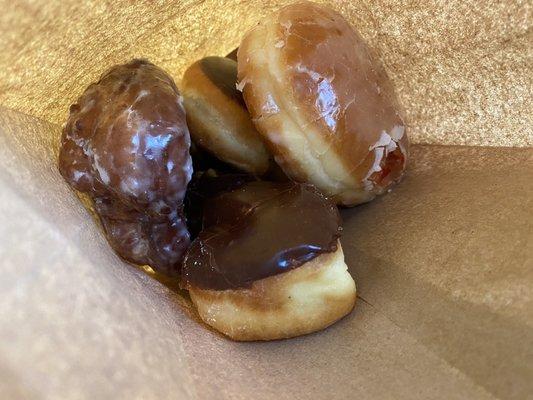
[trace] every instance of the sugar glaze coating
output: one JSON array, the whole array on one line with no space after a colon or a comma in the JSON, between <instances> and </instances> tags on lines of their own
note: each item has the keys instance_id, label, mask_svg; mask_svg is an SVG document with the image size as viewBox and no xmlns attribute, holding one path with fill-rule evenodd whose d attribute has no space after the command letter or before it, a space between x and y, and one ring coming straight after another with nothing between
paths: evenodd
<instances>
[{"instance_id":1,"label":"sugar glaze coating","mask_svg":"<svg viewBox=\"0 0 533 400\"><path fill-rule=\"evenodd\" d=\"M402 177L407 162L408 146L406 127L394 88L383 67L361 37L340 14L326 7L309 2L303 2L290 5L269 16L246 34L238 49L238 77L245 101L257 129L262 135L276 161L289 177L297 181L311 183L343 205L353 205L368 201L385 191Z\"/></svg>"},{"instance_id":2,"label":"sugar glaze coating","mask_svg":"<svg viewBox=\"0 0 533 400\"><path fill-rule=\"evenodd\" d=\"M148 264L158 271L173 274L178 272L183 253L189 242L189 235L186 228L182 210L185 193L192 174L192 161L189 153L190 139L181 97L171 77L161 69L145 60L134 60L129 63L112 67L101 78L98 82L90 85L79 99L70 108L70 115L63 131L59 160L59 168L62 175L73 188L91 195L112 247L124 258L138 264Z\"/></svg>"}]
</instances>

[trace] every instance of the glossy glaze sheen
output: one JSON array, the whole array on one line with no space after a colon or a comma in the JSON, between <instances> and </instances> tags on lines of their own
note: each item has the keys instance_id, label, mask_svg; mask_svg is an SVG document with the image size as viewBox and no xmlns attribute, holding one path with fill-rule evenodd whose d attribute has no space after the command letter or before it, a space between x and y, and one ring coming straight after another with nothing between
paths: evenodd
<instances>
[{"instance_id":1,"label":"glossy glaze sheen","mask_svg":"<svg viewBox=\"0 0 533 400\"><path fill-rule=\"evenodd\" d=\"M361 37L340 14L326 7L307 2L290 5L270 16L246 35L239 48L238 74L246 102L258 129L267 140L278 162L292 178L302 181L310 181L331 194L343 197L343 192L368 191L369 195L353 195L364 200L380 193L393 182L399 179L406 165L408 142L400 107L393 87L383 67ZM286 136L295 136L297 131L310 151L307 156L319 160L320 167L309 167L309 162L290 145ZM298 129L288 132L279 119L292 121ZM326 186L317 177L322 168L328 177Z\"/></svg>"},{"instance_id":2,"label":"glossy glaze sheen","mask_svg":"<svg viewBox=\"0 0 533 400\"><path fill-rule=\"evenodd\" d=\"M221 195L206 204L204 216L204 229L191 245L187 252L182 273L184 286L219 290L248 287L254 281L285 272L297 267L323 253L336 250L336 244L341 232L339 213L335 205L321 195L313 187L292 182L286 183L250 182L235 190Z\"/></svg>"},{"instance_id":3,"label":"glossy glaze sheen","mask_svg":"<svg viewBox=\"0 0 533 400\"><path fill-rule=\"evenodd\" d=\"M176 272L189 238L182 215L182 203L192 172L192 161L189 153L190 139L180 95L171 77L159 68L144 60L134 60L130 63L113 67L102 76L99 82L91 85L70 109L70 115L63 132L59 160L59 168L62 175L73 188L89 194L94 200L96 209L100 215L110 242L120 255L130 261L142 264L146 263L163 272L170 273Z\"/></svg>"}]
</instances>

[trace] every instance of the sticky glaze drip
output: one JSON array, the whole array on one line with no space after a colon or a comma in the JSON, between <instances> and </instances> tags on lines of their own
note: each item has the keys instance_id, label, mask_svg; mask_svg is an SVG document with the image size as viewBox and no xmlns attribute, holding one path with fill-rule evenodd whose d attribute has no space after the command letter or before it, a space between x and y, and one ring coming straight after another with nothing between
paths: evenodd
<instances>
[{"instance_id":1,"label":"sticky glaze drip","mask_svg":"<svg viewBox=\"0 0 533 400\"><path fill-rule=\"evenodd\" d=\"M369 180L373 182L376 185L384 188L389 186L393 182L400 179L402 173L402 169L405 162L405 156L398 147L397 149L392 152L388 153L384 158L380 164L380 169L374 172L369 176Z\"/></svg>"},{"instance_id":2,"label":"sticky glaze drip","mask_svg":"<svg viewBox=\"0 0 533 400\"><path fill-rule=\"evenodd\" d=\"M335 251L341 231L338 209L311 186L288 182L284 183L250 182L237 189L214 198L206 204L203 220L204 229L188 249L182 271L182 284L186 287L192 286L207 289L221 290L248 287L255 281L291 270L309 261L323 253Z\"/></svg>"}]
</instances>

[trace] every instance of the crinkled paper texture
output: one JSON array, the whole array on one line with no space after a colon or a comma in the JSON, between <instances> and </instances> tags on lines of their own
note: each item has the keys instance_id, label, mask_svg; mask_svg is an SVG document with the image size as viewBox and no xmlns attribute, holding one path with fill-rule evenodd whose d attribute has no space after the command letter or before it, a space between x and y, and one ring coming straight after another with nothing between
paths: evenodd
<instances>
[{"instance_id":1,"label":"crinkled paper texture","mask_svg":"<svg viewBox=\"0 0 533 400\"><path fill-rule=\"evenodd\" d=\"M327 330L296 339L266 343L234 343L201 325L185 294L168 281L159 281L140 269L122 262L110 249L97 222L61 178L56 167L57 145L70 103L110 65L144 56L168 70L178 82L186 65L204 55L227 53L238 45L242 32L285 2L259 1L23 1L0 1L0 207L0 397L7 399L43 398L98 399L170 398L197 399L525 399L533 393L533 159L531 121L532 92L530 6L527 1L331 1L376 49L396 85L406 111L414 143L510 146L527 148L414 146L408 177L390 193L369 204L343 211L346 262L358 286L358 301L354 312Z\"/></svg>"}]
</instances>

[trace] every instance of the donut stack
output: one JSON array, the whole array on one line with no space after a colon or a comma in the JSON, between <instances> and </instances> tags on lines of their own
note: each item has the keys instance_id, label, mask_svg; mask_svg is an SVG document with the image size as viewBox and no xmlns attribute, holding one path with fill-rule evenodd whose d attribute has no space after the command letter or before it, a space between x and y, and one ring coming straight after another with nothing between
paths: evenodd
<instances>
[{"instance_id":1,"label":"donut stack","mask_svg":"<svg viewBox=\"0 0 533 400\"><path fill-rule=\"evenodd\" d=\"M111 68L74 103L62 135L59 170L72 188L90 195L112 248L128 262L150 265L155 271L178 278L182 287L188 290L202 320L234 340L268 340L292 337L323 329L349 313L355 304L355 284L345 264L340 240L342 229L337 205L352 206L372 200L401 179L407 165L408 149L406 129L394 89L384 70L360 36L340 14L328 8L308 2L290 5L272 14L244 35L238 50L225 57L205 57L189 67L183 77L180 94L170 75L147 61L139 60Z\"/></svg>"}]
</instances>

